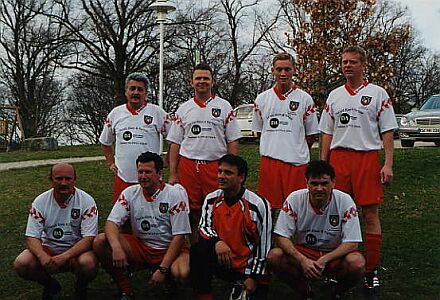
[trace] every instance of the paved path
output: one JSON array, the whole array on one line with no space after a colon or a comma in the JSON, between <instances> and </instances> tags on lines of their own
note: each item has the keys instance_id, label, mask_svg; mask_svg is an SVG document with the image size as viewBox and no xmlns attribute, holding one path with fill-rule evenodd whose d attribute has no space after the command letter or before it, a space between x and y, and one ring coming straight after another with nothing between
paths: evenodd
<instances>
[{"instance_id":1,"label":"paved path","mask_svg":"<svg viewBox=\"0 0 440 300\"><path fill-rule=\"evenodd\" d=\"M0 172L14 169L18 169L32 167L48 165L52 165L58 163L72 163L92 161L103 160L105 159L104 156L96 156L94 157L86 157L66 158L58 159L36 160L25 161L5 163L0 163Z\"/></svg>"}]
</instances>

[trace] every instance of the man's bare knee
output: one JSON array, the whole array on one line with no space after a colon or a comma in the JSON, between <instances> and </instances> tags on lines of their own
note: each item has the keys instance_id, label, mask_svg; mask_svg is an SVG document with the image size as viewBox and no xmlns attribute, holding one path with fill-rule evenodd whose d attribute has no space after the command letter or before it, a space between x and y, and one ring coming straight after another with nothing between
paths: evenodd
<instances>
[{"instance_id":1,"label":"man's bare knee","mask_svg":"<svg viewBox=\"0 0 440 300\"><path fill-rule=\"evenodd\" d=\"M281 248L275 248L271 250L270 250L267 256L267 259L269 266L274 267L272 266L277 266L279 265L281 260L284 255L284 253Z\"/></svg>"}]
</instances>

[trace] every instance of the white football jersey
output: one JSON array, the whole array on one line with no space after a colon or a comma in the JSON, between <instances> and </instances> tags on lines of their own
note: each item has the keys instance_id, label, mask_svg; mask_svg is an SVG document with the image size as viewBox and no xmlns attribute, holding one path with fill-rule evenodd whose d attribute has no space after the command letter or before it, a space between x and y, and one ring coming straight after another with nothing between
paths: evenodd
<instances>
[{"instance_id":1,"label":"white football jersey","mask_svg":"<svg viewBox=\"0 0 440 300\"><path fill-rule=\"evenodd\" d=\"M330 149L341 147L361 151L379 150L381 147L381 142L379 132L384 132L398 128L391 100L386 91L382 88L373 84L365 82L361 87L356 90L351 89L347 84L332 91L329 95L322 114L319 126L320 131L333 136Z\"/></svg>"},{"instance_id":2,"label":"white football jersey","mask_svg":"<svg viewBox=\"0 0 440 300\"><path fill-rule=\"evenodd\" d=\"M260 145L260 155L267 156L290 164L301 165L308 163L310 159L309 149L305 137L311 135L318 134L318 121L314 102L310 95L303 90L293 87L287 94L283 95L275 87L258 95L255 101L252 122L252 131L261 132Z\"/></svg>"},{"instance_id":3,"label":"white football jersey","mask_svg":"<svg viewBox=\"0 0 440 300\"><path fill-rule=\"evenodd\" d=\"M173 143L181 145L179 154L189 159L213 161L217 160L227 153L227 144L241 138L241 133L237 122L235 118L235 114L229 102L218 97L214 97L205 104L207 105L203 107L191 99L180 106L176 113L176 117L171 127L167 140Z\"/></svg>"},{"instance_id":4,"label":"white football jersey","mask_svg":"<svg viewBox=\"0 0 440 300\"><path fill-rule=\"evenodd\" d=\"M25 236L37 238L42 240L42 245L48 247L56 254L63 253L84 237L91 236L96 236L98 232L98 213L96 204L94 200L90 195L78 188L75 188L75 192L70 198L67 203L60 203L55 200L53 190L53 188L39 195L33 202L29 214Z\"/></svg>"},{"instance_id":5,"label":"white football jersey","mask_svg":"<svg viewBox=\"0 0 440 300\"><path fill-rule=\"evenodd\" d=\"M149 197L144 194L143 189L139 184L128 187L122 192L114 206L107 220L113 222L119 227L123 225L125 221L129 219L134 234L148 246L157 249L167 249L174 235L188 234L191 233L189 218L189 207L187 194L183 187L179 184L171 185L163 183L158 191L153 196Z\"/></svg>"},{"instance_id":6,"label":"white football jersey","mask_svg":"<svg viewBox=\"0 0 440 300\"><path fill-rule=\"evenodd\" d=\"M362 242L361 231L357 208L351 197L347 194L335 189L332 192L331 199L327 205L319 211L312 207L309 198L309 193L308 189L302 189L291 193L287 198L280 212L274 232L279 235L288 238L294 237L294 244L303 245L310 248L321 251L332 251L338 247L342 242Z\"/></svg>"},{"instance_id":7,"label":"white football jersey","mask_svg":"<svg viewBox=\"0 0 440 300\"><path fill-rule=\"evenodd\" d=\"M135 161L141 153L149 151L159 154L160 148L160 134L166 137L170 127L171 121L168 115L163 109L156 105L147 102L140 110L134 111L128 108L127 104L121 105L114 108L106 118L103 130L99 139L100 143L104 145L110 146L115 142L115 163L118 169L118 176L126 182L133 183L137 182L137 170Z\"/></svg>"}]
</instances>

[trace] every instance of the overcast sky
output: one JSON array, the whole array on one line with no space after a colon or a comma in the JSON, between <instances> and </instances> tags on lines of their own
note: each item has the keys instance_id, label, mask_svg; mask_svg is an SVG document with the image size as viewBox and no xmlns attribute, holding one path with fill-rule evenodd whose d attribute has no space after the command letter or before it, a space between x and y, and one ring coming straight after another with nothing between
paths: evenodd
<instances>
[{"instance_id":1,"label":"overcast sky","mask_svg":"<svg viewBox=\"0 0 440 300\"><path fill-rule=\"evenodd\" d=\"M426 47L440 53L440 0L396 0L399 2L408 7L411 14L414 20L414 25L419 32L420 32Z\"/></svg>"}]
</instances>

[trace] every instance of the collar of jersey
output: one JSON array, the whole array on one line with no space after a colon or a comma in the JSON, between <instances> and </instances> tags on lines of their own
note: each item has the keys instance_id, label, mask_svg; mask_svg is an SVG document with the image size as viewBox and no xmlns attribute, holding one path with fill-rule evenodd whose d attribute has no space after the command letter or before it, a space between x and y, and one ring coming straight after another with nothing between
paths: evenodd
<instances>
[{"instance_id":1,"label":"collar of jersey","mask_svg":"<svg viewBox=\"0 0 440 300\"><path fill-rule=\"evenodd\" d=\"M129 102L126 103L126 107L129 112L133 115L138 115L141 110L145 107L146 107L148 103L146 102L148 101L144 101L143 105L138 109L136 110L132 108Z\"/></svg>"},{"instance_id":2,"label":"collar of jersey","mask_svg":"<svg viewBox=\"0 0 440 300\"><path fill-rule=\"evenodd\" d=\"M194 102L201 108L206 108L210 101L211 102L215 97L214 93L213 95L209 96L211 97L209 98L205 101L204 102L200 100L195 96L194 97Z\"/></svg>"},{"instance_id":3,"label":"collar of jersey","mask_svg":"<svg viewBox=\"0 0 440 300\"><path fill-rule=\"evenodd\" d=\"M356 95L364 88L369 84L367 80L365 80L358 88L354 89L349 86L348 83L345 83L344 87L351 96L355 96Z\"/></svg>"},{"instance_id":4,"label":"collar of jersey","mask_svg":"<svg viewBox=\"0 0 440 300\"><path fill-rule=\"evenodd\" d=\"M330 196L330 198L326 204L321 208L318 208L314 206L310 199L309 197L309 200L310 204L312 208L317 215L322 215L325 211L331 201L333 197L333 191Z\"/></svg>"},{"instance_id":5,"label":"collar of jersey","mask_svg":"<svg viewBox=\"0 0 440 300\"><path fill-rule=\"evenodd\" d=\"M242 199L246 189L244 186L242 186L239 192L235 197L228 199L227 200L224 196L224 193L222 193L221 198L222 202L223 201L230 207Z\"/></svg>"},{"instance_id":6,"label":"collar of jersey","mask_svg":"<svg viewBox=\"0 0 440 300\"><path fill-rule=\"evenodd\" d=\"M164 186L165 188L165 183L161 181L160 184L159 189L150 196L148 195L147 194L144 189L142 189L143 193L144 196L147 202L153 202L157 197L162 190L163 192Z\"/></svg>"},{"instance_id":7,"label":"collar of jersey","mask_svg":"<svg viewBox=\"0 0 440 300\"><path fill-rule=\"evenodd\" d=\"M55 191L53 189L53 196L55 200L55 201L59 206L61 208L66 208L68 205L70 201L73 197L75 192L75 189L73 192L70 196L68 200L66 202L62 202L61 199L60 199L55 195Z\"/></svg>"},{"instance_id":8,"label":"collar of jersey","mask_svg":"<svg viewBox=\"0 0 440 300\"><path fill-rule=\"evenodd\" d=\"M287 92L283 94L276 85L273 88L273 89L275 93L279 99L279 100L283 100L287 99L290 94L291 93L295 90L297 89L296 85L292 85L291 89Z\"/></svg>"}]
</instances>

